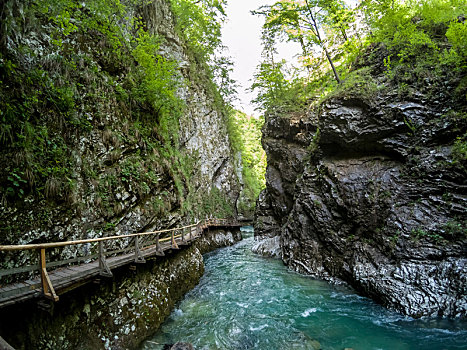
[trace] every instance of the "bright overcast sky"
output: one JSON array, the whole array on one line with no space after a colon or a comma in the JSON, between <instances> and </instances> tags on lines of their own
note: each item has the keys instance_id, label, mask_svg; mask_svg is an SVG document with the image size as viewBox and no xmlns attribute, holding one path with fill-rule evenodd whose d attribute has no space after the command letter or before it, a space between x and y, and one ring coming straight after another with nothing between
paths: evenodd
<instances>
[{"instance_id":1,"label":"bright overcast sky","mask_svg":"<svg viewBox=\"0 0 467 350\"><path fill-rule=\"evenodd\" d=\"M249 12L258 8L263 5L273 4L277 0L229 0L226 10L227 19L222 32L224 45L228 47L228 55L231 56L234 62L234 70L231 77L239 83L238 94L240 101L235 103L237 108L250 115L258 115L250 101L254 98L254 94L248 93L247 89L251 86L253 75L257 66L261 61L261 29L264 19L262 16L254 16ZM280 52L281 56L285 58L289 58L294 54L281 47Z\"/></svg>"}]
</instances>

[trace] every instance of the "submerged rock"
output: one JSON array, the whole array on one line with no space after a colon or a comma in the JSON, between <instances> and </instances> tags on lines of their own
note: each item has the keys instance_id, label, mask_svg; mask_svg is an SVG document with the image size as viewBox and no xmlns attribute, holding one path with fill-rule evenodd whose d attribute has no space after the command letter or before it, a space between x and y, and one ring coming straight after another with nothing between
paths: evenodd
<instances>
[{"instance_id":1,"label":"submerged rock","mask_svg":"<svg viewBox=\"0 0 467 350\"><path fill-rule=\"evenodd\" d=\"M218 248L223 247L230 246L238 242L242 239L242 235L239 229L226 230L212 229L204 233L204 235L197 240L195 244L202 254L206 253Z\"/></svg>"},{"instance_id":2,"label":"submerged rock","mask_svg":"<svg viewBox=\"0 0 467 350\"><path fill-rule=\"evenodd\" d=\"M340 279L347 282L360 292L389 307L414 317L430 316L463 317L467 316L467 237L465 225L467 207L465 166L453 156L453 142L466 126L442 117L448 112L437 105L433 106L414 98L405 100L389 92L370 101L358 97L332 98L322 105L319 112L304 113L300 116L269 116L265 124L263 141L268 158L267 187L258 200L255 233L261 239L277 236L274 240L281 241L282 260L295 271L330 280Z\"/></svg>"}]
</instances>

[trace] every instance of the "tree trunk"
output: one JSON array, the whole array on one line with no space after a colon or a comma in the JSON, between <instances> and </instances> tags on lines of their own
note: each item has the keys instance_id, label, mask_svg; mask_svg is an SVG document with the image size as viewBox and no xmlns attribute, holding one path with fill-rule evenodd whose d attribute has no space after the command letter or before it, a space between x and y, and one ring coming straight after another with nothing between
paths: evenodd
<instances>
[{"instance_id":1,"label":"tree trunk","mask_svg":"<svg viewBox=\"0 0 467 350\"><path fill-rule=\"evenodd\" d=\"M309 14L313 23L313 26L315 30L315 34L317 38L320 45L324 51L333 71L336 80L339 85L341 82L340 78L336 69L333 63L331 56L328 51L326 46L320 35L319 28L312 10L311 9L310 5L308 0L305 0Z\"/></svg>"},{"instance_id":2,"label":"tree trunk","mask_svg":"<svg viewBox=\"0 0 467 350\"><path fill-rule=\"evenodd\" d=\"M345 41L348 41L348 37L346 32L343 26L341 25L339 25L341 32Z\"/></svg>"},{"instance_id":3,"label":"tree trunk","mask_svg":"<svg viewBox=\"0 0 467 350\"><path fill-rule=\"evenodd\" d=\"M334 74L336 80L339 85L341 82L341 80L336 69L334 65L331 57L326 47L323 44L323 48L325 52L327 58L330 64Z\"/></svg>"}]
</instances>

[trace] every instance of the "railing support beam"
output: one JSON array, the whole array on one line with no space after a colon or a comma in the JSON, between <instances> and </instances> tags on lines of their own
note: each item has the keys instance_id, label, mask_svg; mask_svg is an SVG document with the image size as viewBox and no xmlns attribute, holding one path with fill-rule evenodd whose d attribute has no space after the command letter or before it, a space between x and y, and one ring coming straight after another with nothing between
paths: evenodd
<instances>
[{"instance_id":1,"label":"railing support beam","mask_svg":"<svg viewBox=\"0 0 467 350\"><path fill-rule=\"evenodd\" d=\"M179 249L178 245L177 244L174 235L175 237L175 231L172 231L171 240L172 249Z\"/></svg>"},{"instance_id":2,"label":"railing support beam","mask_svg":"<svg viewBox=\"0 0 467 350\"><path fill-rule=\"evenodd\" d=\"M135 258L134 262L137 263L144 263L146 262L143 256L142 255L139 245L139 236L138 236L136 237L135 238Z\"/></svg>"},{"instance_id":3,"label":"railing support beam","mask_svg":"<svg viewBox=\"0 0 467 350\"><path fill-rule=\"evenodd\" d=\"M54 301L58 301L60 299L59 298L56 294L48 274L46 268L46 260L45 249L40 249L40 265L41 279L42 289L44 296Z\"/></svg>"},{"instance_id":4,"label":"railing support beam","mask_svg":"<svg viewBox=\"0 0 467 350\"><path fill-rule=\"evenodd\" d=\"M99 274L104 277L113 277L113 274L107 264L103 245L103 241L99 241Z\"/></svg>"},{"instance_id":5,"label":"railing support beam","mask_svg":"<svg viewBox=\"0 0 467 350\"><path fill-rule=\"evenodd\" d=\"M156 239L156 255L159 256L165 256L165 255L160 244L159 238L159 234L157 234Z\"/></svg>"}]
</instances>

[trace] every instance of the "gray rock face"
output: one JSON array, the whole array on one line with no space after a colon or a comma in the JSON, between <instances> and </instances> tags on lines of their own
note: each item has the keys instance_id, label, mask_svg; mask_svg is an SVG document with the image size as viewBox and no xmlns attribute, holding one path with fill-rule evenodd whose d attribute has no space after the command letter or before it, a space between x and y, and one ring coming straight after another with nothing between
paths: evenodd
<instances>
[{"instance_id":1,"label":"gray rock face","mask_svg":"<svg viewBox=\"0 0 467 350\"><path fill-rule=\"evenodd\" d=\"M280 236L273 236L275 237L270 237L261 239L254 244L251 250L255 253L265 256L277 258L281 258Z\"/></svg>"},{"instance_id":2,"label":"gray rock face","mask_svg":"<svg viewBox=\"0 0 467 350\"><path fill-rule=\"evenodd\" d=\"M202 254L212 251L218 248L229 246L233 245L241 240L242 240L242 235L239 229L224 230L214 229L215 230L210 230L197 240L195 244Z\"/></svg>"},{"instance_id":3,"label":"gray rock face","mask_svg":"<svg viewBox=\"0 0 467 350\"><path fill-rule=\"evenodd\" d=\"M283 261L294 270L320 278L346 281L358 291L393 309L414 317L429 316L463 317L467 316L467 237L465 226L467 200L465 168L453 160L452 145L460 127L440 116L446 112L418 100L405 101L393 96L383 96L370 103L358 98L334 99L324 104L320 113L303 116L301 120L308 120L315 127L294 129L294 135L278 134L281 140L271 140L269 135L278 129L266 122L265 139L268 161L273 167L267 171L267 187L259 200L256 216L259 220L258 235L280 235ZM294 139L301 134L310 139L309 132L320 129L320 137L313 153L306 159L304 147L295 149ZM292 167L293 177L276 169ZM282 153L277 152L275 145L283 142ZM282 117L283 123L292 123L292 119ZM269 118L275 123L278 116Z\"/></svg>"},{"instance_id":4,"label":"gray rock face","mask_svg":"<svg viewBox=\"0 0 467 350\"><path fill-rule=\"evenodd\" d=\"M178 94L187 104L187 108L180 122L180 142L191 156L197 160L197 174L193 177L194 187L201 191L209 191L213 185L230 196L233 201L238 197L239 191L236 175L235 158L230 149L225 120L212 99L206 92L205 88L195 82L194 84L183 84L179 89ZM180 77L183 80L190 81L190 59L186 51L186 46L178 36L174 28L173 15L168 2L159 0L147 4L143 14L149 26L150 31L165 39L161 46L161 53L166 57L176 60L178 64Z\"/></svg>"},{"instance_id":5,"label":"gray rock face","mask_svg":"<svg viewBox=\"0 0 467 350\"><path fill-rule=\"evenodd\" d=\"M292 209L296 178L303 172L304 164L304 159L307 153L306 149L316 128L309 120L298 114L285 119L278 116L271 116L267 118L263 127L262 145L268 156L268 164L266 172L267 184L267 191L262 192L257 202L257 209L255 213L255 236L264 237L272 237L279 234L279 229L285 222L287 214Z\"/></svg>"},{"instance_id":6,"label":"gray rock face","mask_svg":"<svg viewBox=\"0 0 467 350\"><path fill-rule=\"evenodd\" d=\"M170 350L193 350L195 349L192 344L184 342L176 342L172 347L171 345Z\"/></svg>"}]
</instances>

